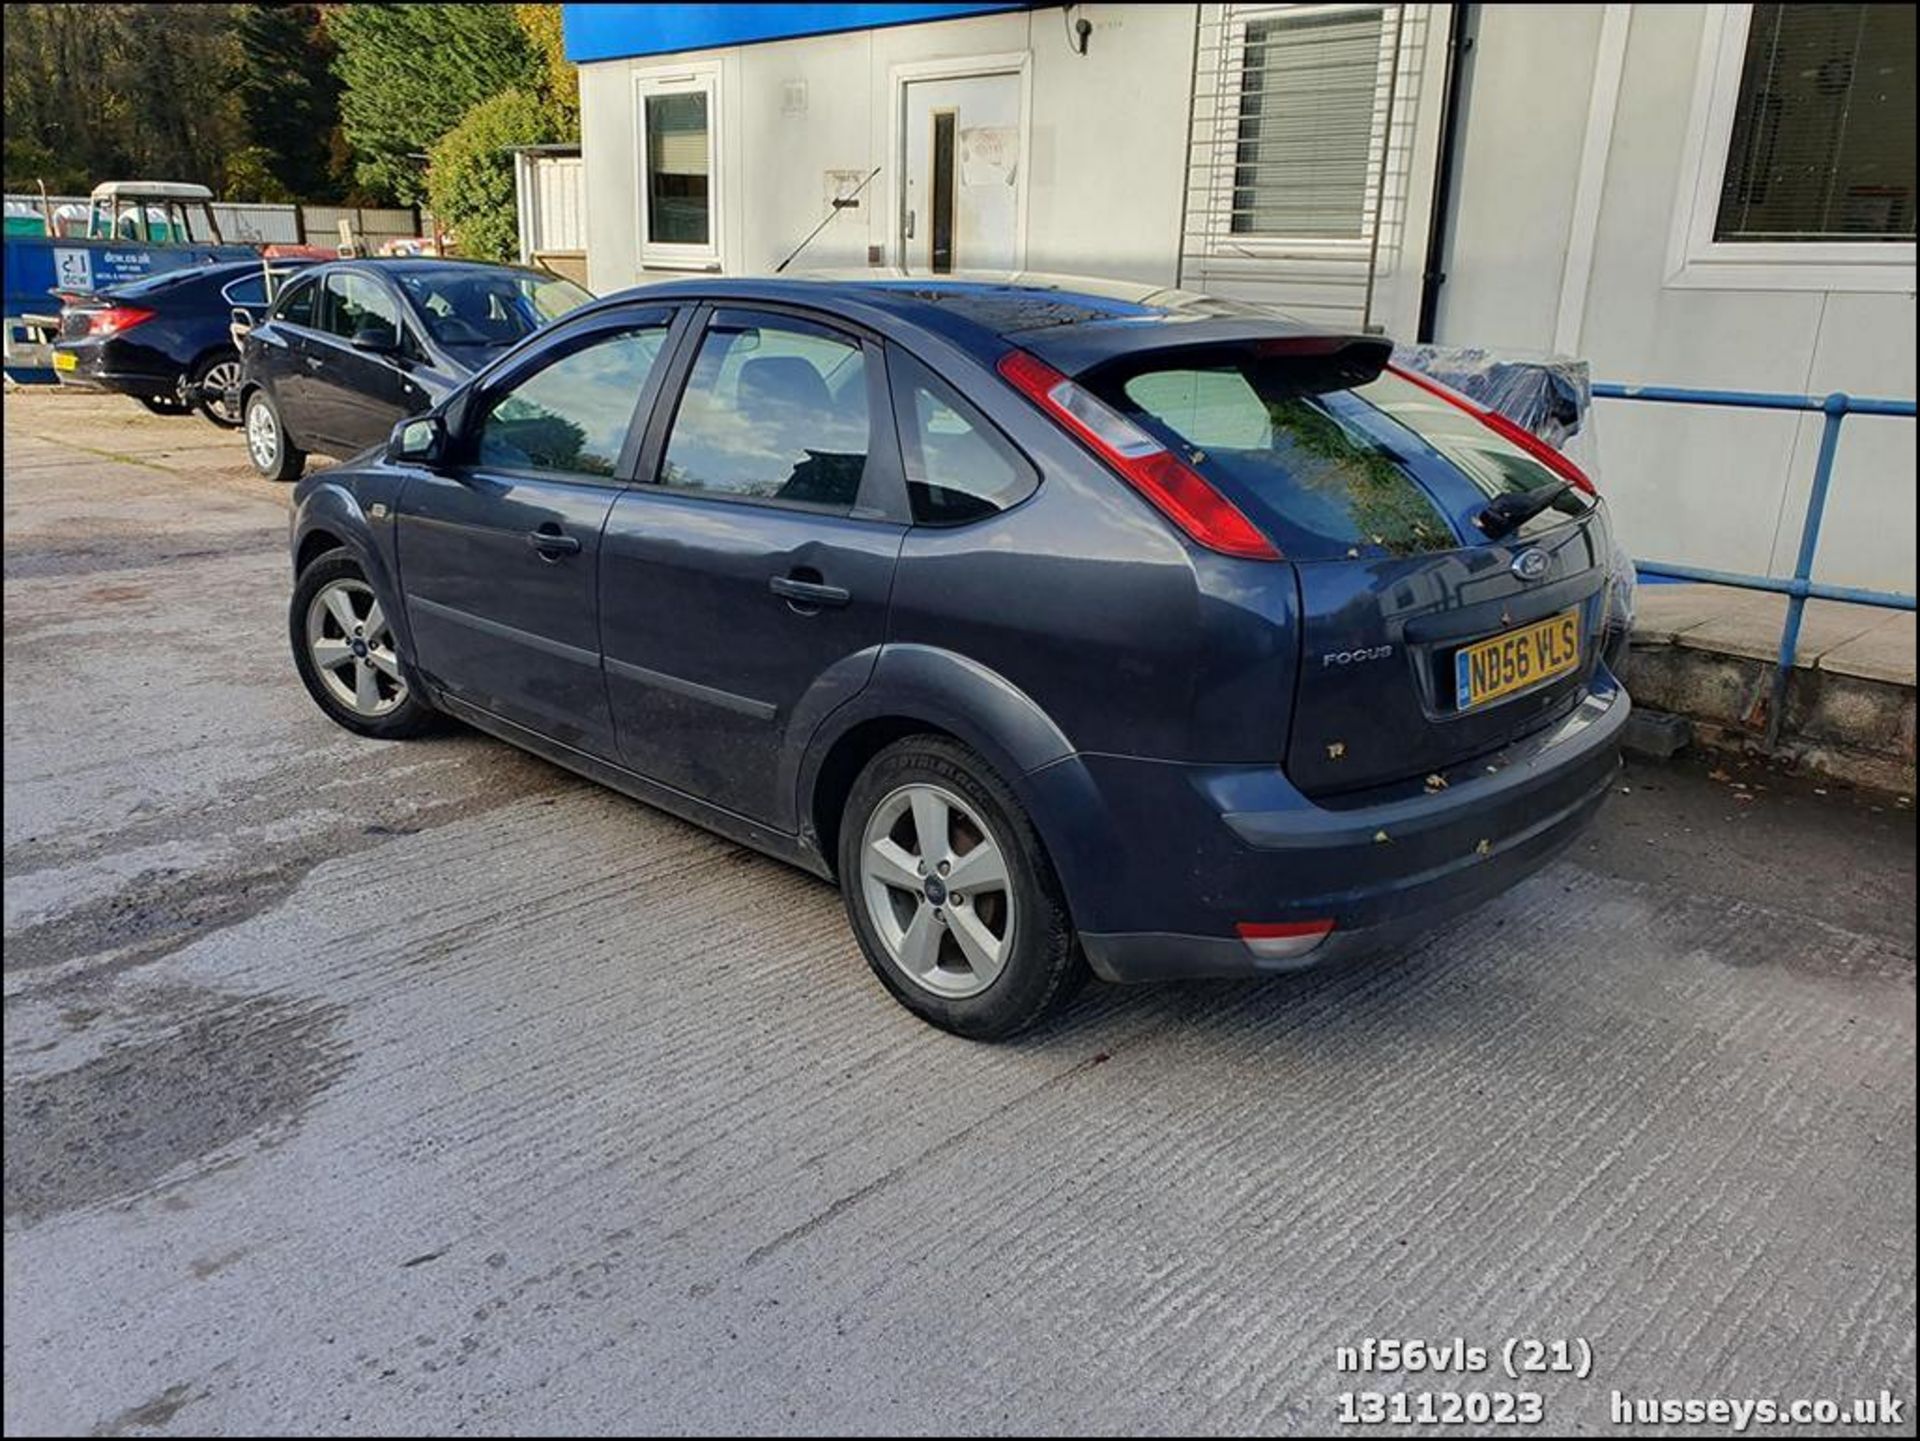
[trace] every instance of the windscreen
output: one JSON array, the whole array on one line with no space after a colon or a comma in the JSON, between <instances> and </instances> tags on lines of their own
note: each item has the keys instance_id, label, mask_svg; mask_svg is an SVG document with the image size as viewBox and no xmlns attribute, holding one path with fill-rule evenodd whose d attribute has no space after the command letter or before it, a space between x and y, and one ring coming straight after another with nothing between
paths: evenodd
<instances>
[{"instance_id":1,"label":"windscreen","mask_svg":"<svg viewBox=\"0 0 1920 1441\"><path fill-rule=\"evenodd\" d=\"M1082 381L1102 398L1153 433L1231 495L1290 558L1318 559L1415 554L1446 550L1484 539L1471 529L1473 516L1495 494L1562 485L1561 477L1462 409L1390 372L1348 388L1323 365L1299 357L1187 358L1174 354L1132 358ZM1526 536L1584 513L1590 502L1575 491L1520 529Z\"/></svg>"},{"instance_id":2,"label":"windscreen","mask_svg":"<svg viewBox=\"0 0 1920 1441\"><path fill-rule=\"evenodd\" d=\"M510 345L593 298L584 289L560 277L520 270L470 271L450 270L405 273L396 277L435 340L445 346L494 348Z\"/></svg>"}]
</instances>

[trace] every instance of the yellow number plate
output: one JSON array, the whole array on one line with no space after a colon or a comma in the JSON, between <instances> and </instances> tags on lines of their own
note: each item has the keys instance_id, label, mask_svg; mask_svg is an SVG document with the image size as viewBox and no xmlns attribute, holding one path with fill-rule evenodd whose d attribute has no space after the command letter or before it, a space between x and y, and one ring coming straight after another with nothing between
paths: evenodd
<instances>
[{"instance_id":1,"label":"yellow number plate","mask_svg":"<svg viewBox=\"0 0 1920 1441\"><path fill-rule=\"evenodd\" d=\"M53 356L53 368L57 371L73 371L77 369L77 356L70 352L56 351Z\"/></svg>"},{"instance_id":2,"label":"yellow number plate","mask_svg":"<svg viewBox=\"0 0 1920 1441\"><path fill-rule=\"evenodd\" d=\"M1458 709L1465 710L1527 688L1576 668L1579 663L1579 611L1570 609L1542 621L1463 647L1455 654L1456 701Z\"/></svg>"}]
</instances>

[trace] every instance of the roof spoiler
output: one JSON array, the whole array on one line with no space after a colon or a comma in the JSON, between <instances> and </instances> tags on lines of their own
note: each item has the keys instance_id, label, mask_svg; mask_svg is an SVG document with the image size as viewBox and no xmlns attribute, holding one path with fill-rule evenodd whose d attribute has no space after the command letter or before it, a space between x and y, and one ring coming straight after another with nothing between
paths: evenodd
<instances>
[{"instance_id":1,"label":"roof spoiler","mask_svg":"<svg viewBox=\"0 0 1920 1441\"><path fill-rule=\"evenodd\" d=\"M1177 356L1182 364L1297 364L1314 372L1311 389L1332 391L1365 385L1382 373L1392 353L1392 342L1383 336L1317 330L1285 322L1243 317L1220 317L1149 324L1092 324L1030 330L1006 337L1067 375L1080 379L1097 371L1103 376L1137 370L1164 368L1169 358Z\"/></svg>"}]
</instances>

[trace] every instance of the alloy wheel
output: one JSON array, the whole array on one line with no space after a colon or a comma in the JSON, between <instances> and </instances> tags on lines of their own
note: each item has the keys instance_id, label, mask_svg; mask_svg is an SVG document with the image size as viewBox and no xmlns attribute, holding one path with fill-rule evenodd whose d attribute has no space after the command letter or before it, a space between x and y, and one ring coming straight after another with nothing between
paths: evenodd
<instances>
[{"instance_id":1,"label":"alloy wheel","mask_svg":"<svg viewBox=\"0 0 1920 1441\"><path fill-rule=\"evenodd\" d=\"M200 382L202 402L213 417L226 424L238 424L242 418L228 399L231 390L239 385L241 373L240 361L235 359L220 362L207 370ZM249 442L251 445L251 426L249 426Z\"/></svg>"},{"instance_id":2,"label":"alloy wheel","mask_svg":"<svg viewBox=\"0 0 1920 1441\"><path fill-rule=\"evenodd\" d=\"M307 645L317 674L331 697L360 717L375 718L391 712L406 699L407 687L399 668L392 632L379 601L365 580L344 578L332 581L316 592L308 607L306 622Z\"/></svg>"},{"instance_id":3,"label":"alloy wheel","mask_svg":"<svg viewBox=\"0 0 1920 1441\"><path fill-rule=\"evenodd\" d=\"M873 929L900 970L917 986L942 997L961 999L983 993L1001 973L1012 951L1015 910L1013 886L1004 850L972 807L951 791L930 783L904 784L886 796L869 816L860 851L862 892Z\"/></svg>"},{"instance_id":4,"label":"alloy wheel","mask_svg":"<svg viewBox=\"0 0 1920 1441\"><path fill-rule=\"evenodd\" d=\"M257 468L266 473L272 472L278 460L280 438L276 419L269 405L263 399L255 401L247 407L245 419L246 436L250 455Z\"/></svg>"}]
</instances>

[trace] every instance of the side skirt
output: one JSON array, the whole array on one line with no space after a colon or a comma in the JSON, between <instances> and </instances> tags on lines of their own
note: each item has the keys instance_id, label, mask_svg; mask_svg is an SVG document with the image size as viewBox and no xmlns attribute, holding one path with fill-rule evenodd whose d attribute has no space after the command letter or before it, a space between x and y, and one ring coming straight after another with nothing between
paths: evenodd
<instances>
[{"instance_id":1,"label":"side skirt","mask_svg":"<svg viewBox=\"0 0 1920 1441\"><path fill-rule=\"evenodd\" d=\"M436 689L433 696L436 708L478 729L655 808L796 867L825 880L831 880L830 869L814 845L798 836L786 834L657 782L605 760L556 741Z\"/></svg>"}]
</instances>

